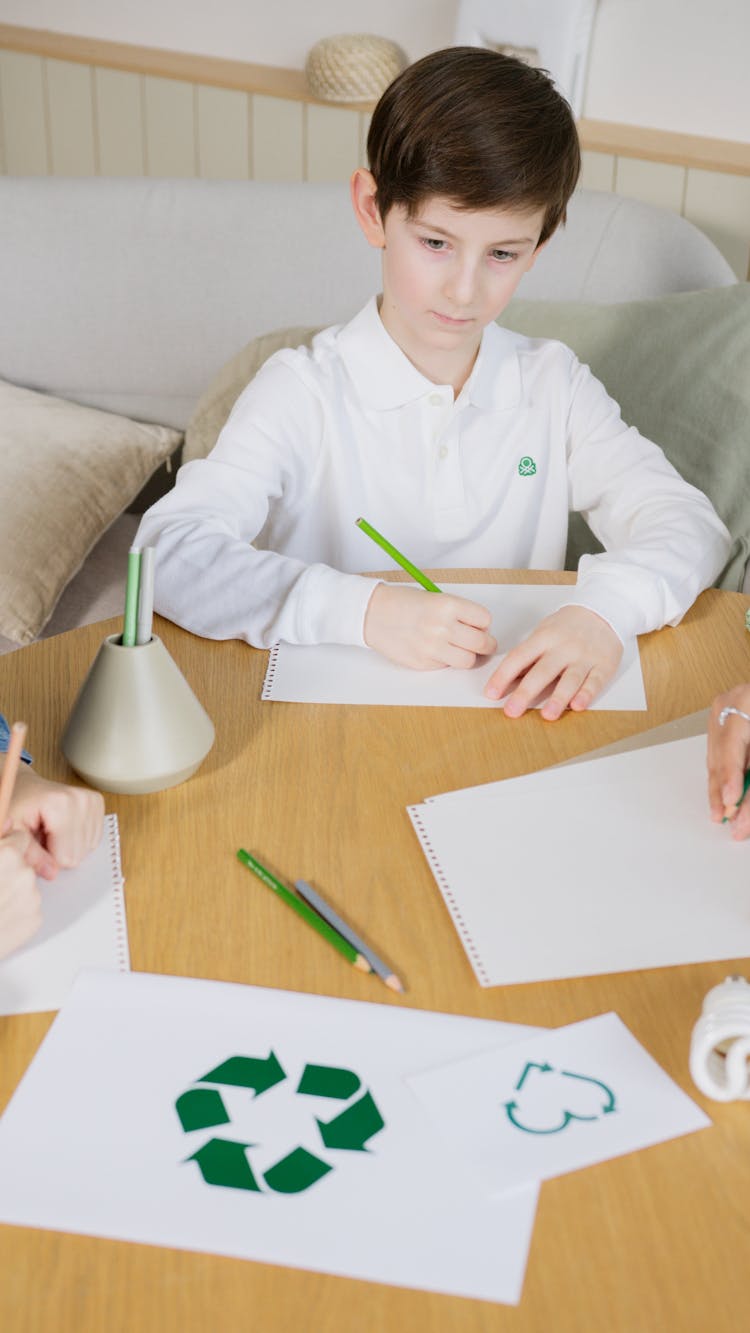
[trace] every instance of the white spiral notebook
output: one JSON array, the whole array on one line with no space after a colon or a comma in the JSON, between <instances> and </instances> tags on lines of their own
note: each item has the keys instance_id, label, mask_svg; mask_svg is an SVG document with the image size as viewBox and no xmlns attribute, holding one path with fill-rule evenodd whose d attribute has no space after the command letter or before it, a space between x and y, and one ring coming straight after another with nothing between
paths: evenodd
<instances>
[{"instance_id":1,"label":"white spiral notebook","mask_svg":"<svg viewBox=\"0 0 750 1333\"><path fill-rule=\"evenodd\" d=\"M42 898L43 924L35 936L25 945L0 962L0 1015L54 1011L60 1008L81 968L89 965L121 972L130 971L130 966L117 815L111 814L105 817L102 839L96 849L74 870L61 870L53 882L39 881Z\"/></svg>"},{"instance_id":2,"label":"white spiral notebook","mask_svg":"<svg viewBox=\"0 0 750 1333\"><path fill-rule=\"evenodd\" d=\"M307 703L478 708L499 709L501 702L484 698L484 686L504 655L530 633L542 619L559 609L570 596L570 586L544 585L444 584L445 591L478 602L491 612L492 630L498 642L497 656L479 661L472 670L415 671L398 665L363 647L334 644L300 645L277 643L271 650L261 696L263 700ZM616 675L592 706L596 710L644 710L647 706L637 640L627 642Z\"/></svg>"},{"instance_id":3,"label":"white spiral notebook","mask_svg":"<svg viewBox=\"0 0 750 1333\"><path fill-rule=\"evenodd\" d=\"M731 840L729 830L708 820L704 735L583 762L431 798L407 811L477 978L482 986L522 983L744 957L750 954L750 898L746 849Z\"/></svg>"}]
</instances>

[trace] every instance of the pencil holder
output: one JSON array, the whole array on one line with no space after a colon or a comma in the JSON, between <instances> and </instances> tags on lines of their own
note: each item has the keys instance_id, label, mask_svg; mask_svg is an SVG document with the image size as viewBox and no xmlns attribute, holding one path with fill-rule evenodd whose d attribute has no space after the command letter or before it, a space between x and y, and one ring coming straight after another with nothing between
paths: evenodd
<instances>
[{"instance_id":1,"label":"pencil holder","mask_svg":"<svg viewBox=\"0 0 750 1333\"><path fill-rule=\"evenodd\" d=\"M214 738L214 726L159 637L134 647L123 647L120 635L105 638L76 699L60 747L71 766L91 785L106 791L130 794L155 792L176 785L192 775L211 748Z\"/></svg>"}]
</instances>

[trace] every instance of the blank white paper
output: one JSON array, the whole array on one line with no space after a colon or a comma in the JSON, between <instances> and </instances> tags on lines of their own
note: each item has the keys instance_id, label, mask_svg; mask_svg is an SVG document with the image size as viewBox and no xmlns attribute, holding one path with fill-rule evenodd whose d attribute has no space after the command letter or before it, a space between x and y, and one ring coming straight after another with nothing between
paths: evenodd
<instances>
[{"instance_id":1,"label":"blank white paper","mask_svg":"<svg viewBox=\"0 0 750 1333\"><path fill-rule=\"evenodd\" d=\"M706 790L705 738L700 736L526 776L436 798L408 810L430 866L480 983L486 986L546 980L739 957L750 953L750 892L746 848L732 841L725 827L709 822Z\"/></svg>"},{"instance_id":2,"label":"blank white paper","mask_svg":"<svg viewBox=\"0 0 750 1333\"><path fill-rule=\"evenodd\" d=\"M413 671L390 662L370 649L343 645L302 646L279 643L272 648L262 692L263 700L295 702L378 705L498 708L502 702L485 699L482 690L506 652L530 634L539 621L564 605L570 588L544 585L471 585L445 584L445 591L467 598L487 607L492 614L492 632L498 641L498 654L468 670ZM647 708L637 640L626 643L616 677L591 706L595 709L640 710Z\"/></svg>"},{"instance_id":3,"label":"blank white paper","mask_svg":"<svg viewBox=\"0 0 750 1333\"><path fill-rule=\"evenodd\" d=\"M0 1015L58 1010L65 999L80 969L89 966L127 971L130 967L126 920L123 897L117 815L109 814L105 819L102 837L96 849L75 869L61 870L53 881L38 880L42 898L43 923L39 931L28 943L0 962Z\"/></svg>"},{"instance_id":4,"label":"blank white paper","mask_svg":"<svg viewBox=\"0 0 750 1333\"><path fill-rule=\"evenodd\" d=\"M505 1303L519 1302L538 1189L528 1186L492 1199L471 1184L405 1082L405 1075L424 1066L473 1054L536 1031L527 1027L375 1004L194 979L91 971L82 973L0 1121L0 1221L219 1254ZM313 1155L326 1172L308 1187L287 1193L277 1188L272 1170L299 1148ZM225 1153L246 1177L252 1168L258 1189L208 1180ZM238 1056L253 1062L249 1085L234 1085L221 1067ZM320 1085L320 1070L338 1082L323 1095L306 1081L312 1074ZM176 1105L189 1092L191 1124L185 1125ZM349 1146L330 1142L329 1126L335 1120ZM263 1088L259 1076L271 1067L270 1084Z\"/></svg>"}]
</instances>

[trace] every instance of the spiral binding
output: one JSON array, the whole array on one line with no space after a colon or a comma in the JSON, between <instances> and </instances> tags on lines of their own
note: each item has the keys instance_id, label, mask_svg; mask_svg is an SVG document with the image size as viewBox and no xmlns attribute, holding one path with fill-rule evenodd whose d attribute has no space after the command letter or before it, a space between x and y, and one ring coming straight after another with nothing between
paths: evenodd
<instances>
[{"instance_id":1,"label":"spiral binding","mask_svg":"<svg viewBox=\"0 0 750 1333\"><path fill-rule=\"evenodd\" d=\"M277 643L271 647L267 669L262 689L261 696L261 700L268 700L272 698L273 687L275 674L278 662L278 657L280 645Z\"/></svg>"},{"instance_id":2,"label":"spiral binding","mask_svg":"<svg viewBox=\"0 0 750 1333\"><path fill-rule=\"evenodd\" d=\"M120 972L130 972L130 961L126 914L123 889L124 883L121 866L121 852L118 820L116 813L105 816L105 835L108 843L115 929L115 944L117 968Z\"/></svg>"},{"instance_id":3,"label":"spiral binding","mask_svg":"<svg viewBox=\"0 0 750 1333\"><path fill-rule=\"evenodd\" d=\"M407 809L431 870L445 901L457 931L460 936L481 986L489 987L491 982L483 963L482 957L476 947L467 925L457 905L448 881L419 814L419 807L413 806Z\"/></svg>"}]
</instances>

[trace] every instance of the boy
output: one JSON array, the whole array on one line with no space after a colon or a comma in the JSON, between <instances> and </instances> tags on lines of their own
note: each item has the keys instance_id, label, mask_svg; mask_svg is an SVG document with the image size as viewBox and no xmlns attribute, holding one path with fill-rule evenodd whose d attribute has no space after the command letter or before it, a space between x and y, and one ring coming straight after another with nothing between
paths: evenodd
<instances>
[{"instance_id":1,"label":"boy","mask_svg":"<svg viewBox=\"0 0 750 1333\"><path fill-rule=\"evenodd\" d=\"M520 338L494 324L560 221L579 174L579 147L571 111L544 73L485 49L454 48L432 54L406 69L384 93L373 115L368 140L369 170L356 170L350 186L355 214L368 242L382 250L383 291L347 326L324 331L309 350L282 351L269 360L238 400L210 458L184 467L173 491L146 514L137 540L157 544L156 609L195 632L215 638L241 637L253 644L335 642L365 645L410 668L468 667L495 649L486 609L469 600L361 577L378 556L354 523L361 513L422 568L471 566L563 568L569 509L582 510L608 552L584 559L567 604L510 653L486 685L489 698L507 697L504 712L517 717L554 682L541 714L549 720L589 705L617 670L624 638L679 620L701 589L713 581L727 556L728 535L705 497L682 481L655 446L625 427L605 391L561 344Z\"/></svg>"}]
</instances>

